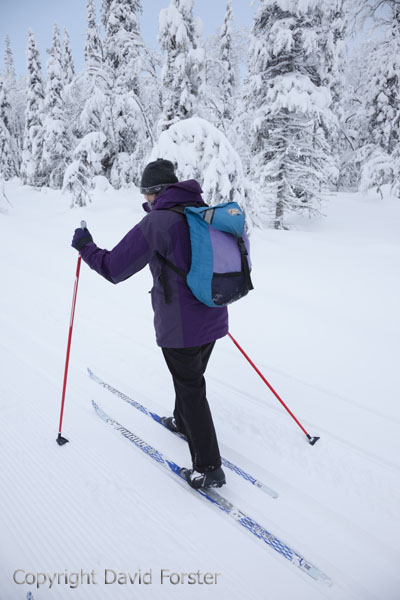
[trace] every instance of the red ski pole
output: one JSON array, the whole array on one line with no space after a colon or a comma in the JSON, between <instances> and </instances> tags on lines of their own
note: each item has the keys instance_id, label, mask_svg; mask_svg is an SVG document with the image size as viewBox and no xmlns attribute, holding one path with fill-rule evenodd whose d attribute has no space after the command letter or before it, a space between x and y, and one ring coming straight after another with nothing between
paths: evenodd
<instances>
[{"instance_id":1,"label":"red ski pole","mask_svg":"<svg viewBox=\"0 0 400 600\"><path fill-rule=\"evenodd\" d=\"M80 271L81 261L81 255L79 254L77 262L76 275L74 287L72 304L70 320L68 340L63 384L61 405L58 435L56 440L59 445L63 445L70 441L61 435L65 398L67 381L71 344L74 318ZM81 220L81 228L86 229L86 222Z\"/></svg>"},{"instance_id":2,"label":"red ski pole","mask_svg":"<svg viewBox=\"0 0 400 600\"><path fill-rule=\"evenodd\" d=\"M310 444L313 445L321 438L313 436L312 438L309 434L284 402L270 384L239 344L228 331L228 335L236 346L245 357L257 373L282 405L301 429L307 437Z\"/></svg>"}]
</instances>

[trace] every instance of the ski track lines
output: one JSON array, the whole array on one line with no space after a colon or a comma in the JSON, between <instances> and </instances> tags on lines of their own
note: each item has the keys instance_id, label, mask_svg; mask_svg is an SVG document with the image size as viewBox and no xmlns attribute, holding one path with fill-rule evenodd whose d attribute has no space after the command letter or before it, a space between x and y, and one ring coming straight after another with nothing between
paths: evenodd
<instances>
[{"instance_id":1,"label":"ski track lines","mask_svg":"<svg viewBox=\"0 0 400 600\"><path fill-rule=\"evenodd\" d=\"M91 386L95 385L96 394L96 398L100 398L101 405L120 422L140 435L149 443L159 448L169 447L168 456L179 464L185 464L188 458L187 446L179 439L171 435L172 434L151 421L148 417L112 396L109 392L91 382ZM247 510L251 516L267 526L271 525L272 531L294 548L291 538L292 532L286 529L279 527L277 521L272 528L270 509L270 504L264 500L264 495L244 481L229 472L229 485L226 489L226 494L234 504ZM236 535L244 537L243 543L249 541L256 546L255 551L260 552L267 552L265 560L269 561L270 552L268 548L263 548L259 541L255 539L247 540L248 534L244 531L237 531ZM296 549L300 550L305 541L300 539ZM271 558L281 562L281 558L272 554ZM193 500L196 504L199 500L193 492ZM322 559L316 556L314 562L319 566L317 561ZM284 567L294 570L290 565L286 565L284 560ZM251 494L255 502L248 501ZM178 481L184 488L186 483ZM149 399L144 400L149 405ZM348 594L342 598L349 598ZM237 546L240 542L238 537ZM171 474L172 479L176 477ZM241 490L238 494L237 489ZM310 580L305 582L309 584Z\"/></svg>"},{"instance_id":2,"label":"ski track lines","mask_svg":"<svg viewBox=\"0 0 400 600\"><path fill-rule=\"evenodd\" d=\"M4 527L16 542L5 563L7 569L5 587L10 599L16 597L10 574L17 568L58 571L68 566L69 571L78 569L77 560L80 565L105 566L126 565L127 557L123 549L135 550L132 540L139 525L141 556L148 556L147 564L154 565L157 556L160 563L165 561L166 554L159 554L153 544L156 539L167 540L169 548L176 546L184 550L185 555L195 557L201 544L187 537L194 511L202 514L220 533L221 521L219 515L213 515L212 507L198 505L200 499L194 498L188 515L176 514L173 508L166 513L159 510L160 491L168 487L169 506L173 507L178 493L176 482L167 483L162 475L157 482L157 493L152 493L144 473L153 473L153 468L133 452L127 452L126 441L110 435L110 441L89 408L90 419L80 433L76 431L70 444L60 448L55 442L55 435L49 438L49 432L54 430L46 417L25 407L26 417L21 421L19 414L22 407L16 407L15 421L26 432L19 434L9 428L2 437L4 456L2 481L7 482L2 491L2 518ZM229 571L229 596L233 598L251 598L239 575ZM220 540L232 538L231 543L251 548L254 540L247 540L246 531L241 545L234 527L227 521ZM214 555L214 563L221 562L217 557L225 555L221 543L210 552L209 539L203 540L203 555ZM136 462L145 463L139 479L147 484L139 488L132 484L132 469ZM100 449L104 445L109 448L116 446L120 448L117 462L107 459L107 453ZM94 439L97 434L99 441L91 451L86 439ZM118 507L113 504L115 484L119 489ZM95 531L96 561L93 565L93 531ZM187 504L188 489L181 489L182 500ZM144 536L142 523L148 523L149 537ZM85 597L94 597L94 591L85 587ZM56 597L66 597L68 591L59 589ZM157 592L146 591L146 597L157 597ZM99 588L96 598L106 593ZM258 545L252 552L264 552ZM280 562L272 553L269 560ZM313 598L312 584L307 596ZM129 465L128 469L123 467L124 460ZM111 555L115 565L109 565ZM138 560L136 551L135 555L134 566ZM31 434L27 434L26 421ZM15 507L15 497L20 500ZM76 496L71 490L80 491ZM46 592L41 588L40 597ZM306 588L310 587L310 582L306 581ZM127 568L132 569L132 560Z\"/></svg>"},{"instance_id":3,"label":"ski track lines","mask_svg":"<svg viewBox=\"0 0 400 600\"><path fill-rule=\"evenodd\" d=\"M87 556L93 555L90 543L86 540L90 539L90 528L85 525L86 521L77 519L74 517L74 525L80 534L79 538L83 540L80 544L80 555ZM54 377L50 377L48 372L37 364L34 366L40 369L36 372L32 372L31 378L33 382L37 379L37 385L43 387L43 376L50 383L56 384L55 394L57 398L60 396L60 382L55 382ZM71 540L69 547L63 543L63 564L73 564L76 559L76 545ZM31 530L30 525L26 522L24 529L26 529L26 535L21 535L21 539L25 540L24 544L24 548L35 548L35 541L34 537L35 533ZM22 360L26 367L28 366L30 361L28 357L30 349L26 348L25 353L20 350L26 346L18 343L18 334L15 340L15 351L20 361ZM41 498L30 498L28 513L37 514L43 503ZM57 556L57 545L51 544L52 540L44 540L43 547L46 547L46 553L48 550L50 556ZM69 396L74 397L79 397L79 391L73 381L69 385ZM57 486L58 490L63 496L68 497L68 491L63 479ZM22 326L14 320L12 323L14 331L14 337L16 332L20 335L22 335ZM42 427L44 423L48 424L49 426L44 435L47 436L49 431L55 431L55 423L46 423L46 419L41 423ZM124 536L124 527L117 527L117 530L121 530L118 539L118 547L124 547L120 543ZM287 539L289 543L293 543L291 539L290 528L289 531L283 532L282 535L283 539ZM76 504L73 503L68 506L68 511L71 511L75 516L75 512L79 512ZM50 353L51 347L40 341L41 352L45 348L46 353ZM107 542L107 536L103 534L101 541L105 543L103 547L109 549L109 545ZM45 512L49 514L53 511L54 513L53 505L48 505ZM357 586L351 582L347 582L347 591L349 587L356 590ZM129 502L125 502L124 511L125 515L130 513L128 508ZM32 427L32 423L30 423L30 429L36 431L41 428L39 422L36 427ZM66 450L70 453L70 449L66 447L61 449L56 446L55 447L57 451L62 452ZM271 527L277 534L279 529L277 525L278 521L276 521L273 528L271 522ZM90 506L90 502L86 499L85 504L86 508L93 512L93 510ZM19 395L18 402L21 405L24 401L24 395ZM15 536L15 530L18 530L18 524L14 522L12 527ZM109 471L110 480L114 480L115 472ZM18 494L21 497L26 496L26 491L20 490ZM307 555L311 561L313 557L315 562L318 564L318 555L314 557ZM35 553L38 566L40 562L40 553ZM342 581L346 581L346 576L342 574L337 573ZM35 483L33 480L27 488L35 489ZM31 341L35 340L32 331L28 338ZM40 461L36 460L36 466L40 473ZM357 593L357 598L367 598L361 593ZM298 548L303 550L300 539L297 544ZM82 454L87 454L87 449L82 447ZM64 516L64 511L61 511L59 515L61 521L62 521L61 512ZM86 390L83 395L88 398L89 398ZM157 525L162 528L163 526L162 522ZM255 399L257 404L263 402ZM278 406L276 411L280 412L280 407ZM170 436L169 432L165 432L166 436ZM257 514L261 513L257 508L256 513ZM119 559L122 559L121 553L119 553ZM32 421L36 421L32 414ZM107 506L104 506L105 511L107 512ZM9 395L9 390L7 390L7 398ZM284 415L280 415L283 421ZM61 567L57 566L55 570L59 569ZM25 449L27 452L28 448L28 444ZM101 519L100 513L97 518ZM121 389L125 389L122 384ZM69 560L64 560L66 556ZM155 508L154 512L156 513L157 509ZM35 341L35 345L39 342ZM17 352L16 348L20 348ZM238 393L243 394L239 390ZM259 520L263 520L260 516ZM42 529L46 529L44 525ZM64 553L64 548L67 551ZM55 445L53 441L51 443ZM101 505L100 503L98 509Z\"/></svg>"},{"instance_id":4,"label":"ski track lines","mask_svg":"<svg viewBox=\"0 0 400 600\"><path fill-rule=\"evenodd\" d=\"M323 433L329 436L337 442L350 448L382 466L400 472L400 465L366 449L344 437L336 434L316 423L308 417L303 419L303 424L306 423L309 429L312 428L312 434L318 434ZM271 398L267 397L263 400L244 390L213 375L208 375L208 378L214 382L223 390L228 387L233 393L241 399L244 397L255 405L266 410L272 410L282 421L291 418L284 412L284 409L275 398L270 394L272 394L266 387L266 396L271 396ZM400 422L397 418L386 415L372 409L362 407L355 403L353 408L363 409L375 419L371 421L371 431L377 428L377 418L383 421L386 428L392 426L394 440L397 440L400 434L400 430L397 426ZM333 394L329 394L336 400L341 400L346 403L347 400ZM323 393L318 387L302 383L305 385ZM379 447L378 441L374 437L374 445ZM293 428L298 426L293 423Z\"/></svg>"},{"instance_id":5,"label":"ski track lines","mask_svg":"<svg viewBox=\"0 0 400 600\"><path fill-rule=\"evenodd\" d=\"M313 447L308 445L303 434L295 430L289 423L285 424L283 415L271 423L271 417L260 415L258 411L248 405L244 408L242 403L236 406L234 412L235 418L231 419L232 409L222 400L214 406L215 415L223 426L230 425L226 432L231 437L234 430L242 446L245 442L252 456L256 457L261 454L270 458L271 464L278 463L286 458L292 466L290 478L303 488L308 480L308 475L318 470L319 488L323 482L332 487L334 495L338 495L338 485L346 494L350 493L358 497L358 503L369 507L370 515L375 512L375 499L380 511L385 504L385 494L390 502L393 494L399 495L398 472L387 466L382 470L381 460L368 456L369 464L365 462L365 453L357 448L349 452L350 443L334 440L329 432ZM395 513L387 513L386 518L399 519L398 509ZM303 473L304 477L300 478L299 473ZM390 521L387 526L390 533ZM217 392L215 399L219 397Z\"/></svg>"},{"instance_id":6,"label":"ski track lines","mask_svg":"<svg viewBox=\"0 0 400 600\"><path fill-rule=\"evenodd\" d=\"M392 557L390 550L366 532L354 525L341 515L325 507L310 496L297 490L293 485L284 484L281 495L277 501L264 497L259 491L229 472L228 485L225 493L235 505L244 507L251 516L268 527L279 537L301 552L312 562L332 576L336 591L331 593L335 599L342 597L346 599L355 598L364 600L376 598L360 581L346 573L346 568L349 563L357 566L358 572L362 572L364 565L372 559L368 554L370 547L379 545L382 555L390 561ZM182 441L152 422L148 417L112 396L108 391L100 387L99 392L96 396L100 398L102 406L108 406L107 410L122 423L141 435L150 443L160 448L169 447L168 455L179 464L183 462L186 449ZM331 537L329 533L321 534L321 545L314 546L307 543L307 532L311 528L322 532L327 529L326 523L336 522L335 536ZM134 395L135 399L156 410L153 401L133 393L129 386L120 381L114 381L110 383ZM351 534L357 540L364 538L367 550L364 556L357 556L357 550L351 542ZM249 467L247 459L237 453L240 458L236 462L251 471L253 475L260 471L260 467L256 465ZM385 572L385 564L382 558L380 568ZM229 450L224 454L231 458L233 453ZM270 478L262 476L266 482L271 483ZM314 508L310 519L310 503Z\"/></svg>"},{"instance_id":7,"label":"ski track lines","mask_svg":"<svg viewBox=\"0 0 400 600\"><path fill-rule=\"evenodd\" d=\"M35 438L4 432L1 445L4 450L2 498L1 529L7 531L10 538L17 540L12 550L2 562L6 579L0 588L7 593L7 600L17 598L15 585L11 580L11 574L15 569L61 571L67 566L69 571L78 570L81 566L121 568L129 562L124 550L129 548L134 559L129 564L130 570L143 562L133 551L137 541L131 544L138 528L140 536L140 554L148 557L147 564L154 564L157 551L151 538L170 539L170 546L176 544L193 556L198 549L194 540L190 541L178 526L179 519L175 514L175 531L171 531L159 507L159 496L142 494L141 490L122 478L117 506L113 505L115 479L119 472L115 465L99 464L98 458L76 434L72 444L64 447L57 446L54 439L49 440L47 429L43 427L43 421L32 413L29 420ZM106 597L104 588L97 588L97 593L86 586L82 597ZM57 597L69 597L67 591L57 587ZM143 522L148 524L149 537L143 537ZM156 598L158 593L149 589L145 597ZM171 482L171 490L176 496L176 485ZM97 550L94 554L93 537L94 531ZM126 447L122 440L122 454L126 455ZM50 458L43 468L43 456ZM165 560L165 555L157 557L159 561ZM111 435L112 444L119 443ZM45 590L41 589L37 594L41 597ZM92 565L95 553L97 565ZM70 493L80 487L78 494ZM84 463L85 470L78 469ZM241 596L247 598L243 589ZM15 507L15 498L20 499ZM233 583L239 585L233 576ZM34 439L41 440L36 445ZM186 497L187 491L181 490Z\"/></svg>"},{"instance_id":8,"label":"ski track lines","mask_svg":"<svg viewBox=\"0 0 400 600\"><path fill-rule=\"evenodd\" d=\"M159 448L163 448L167 445L176 447L168 450L168 456L182 465L182 454L187 454L187 450L182 441L174 437L167 431L159 427L138 411L133 411L131 407L120 402L120 407L106 390L102 389L100 393L102 406L107 404L108 397L109 410L114 416L120 414L118 418L119 422L133 429L146 439L147 443L154 444ZM295 569L278 555L272 552L256 539L243 530L237 530L236 526L231 523L229 518L221 513L222 518L236 531L232 531L232 542L237 550L242 552L245 561L250 559L244 548L249 544L254 545L254 553L265 552L265 574L270 579L270 561L277 562L276 568L282 568L296 571L296 575L303 579L306 586L302 592L298 582L298 588L299 598L315 598L331 598L332 590L326 590L318 584L314 584L311 579ZM271 522L263 495L258 490L254 490L258 497L258 503L254 504L251 512L246 508L249 504L247 494L250 485L230 473L229 482L229 487L224 488L224 493L234 504L247 510L250 515L266 525ZM170 472L169 477L174 480L174 486L178 483L183 490L185 495L191 494L195 503L201 502L196 493L186 489L186 484ZM280 529L277 525L270 528L282 539L287 541L293 549L293 544L290 540L290 532ZM353 597L350 593L335 597L345 600ZM216 509L206 504L205 508L214 513ZM152 431L157 442L153 442L150 435ZM163 466L158 466L160 471L165 472ZM236 492L237 487L241 488L241 494ZM285 600L287 596L283 595L278 597ZM146 429L145 435L141 429ZM176 454L181 457L174 456L174 450ZM246 570L249 566L246 561ZM298 549L302 546L298 544ZM335 588L337 593L339 588Z\"/></svg>"}]
</instances>

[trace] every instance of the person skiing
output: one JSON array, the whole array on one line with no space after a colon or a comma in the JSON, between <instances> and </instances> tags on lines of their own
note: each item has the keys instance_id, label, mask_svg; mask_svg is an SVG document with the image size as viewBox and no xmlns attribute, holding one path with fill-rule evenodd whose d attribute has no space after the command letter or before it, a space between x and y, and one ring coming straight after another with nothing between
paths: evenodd
<instances>
[{"instance_id":1,"label":"person skiing","mask_svg":"<svg viewBox=\"0 0 400 600\"><path fill-rule=\"evenodd\" d=\"M180 205L206 206L201 196L202 190L198 182L194 179L178 182L172 162L160 158L146 165L142 175L140 191L147 201L142 205L146 214L111 251L99 248L94 242L88 229L76 229L71 244L80 254L89 267L114 284L120 283L138 272L148 264L153 277L151 296L157 345L161 347L164 358L172 377L175 391L175 407L172 417L163 417L162 422L170 431L183 433L187 438L192 461L192 468L182 470L182 474L192 488L220 487L226 483L215 428L206 395L205 371L216 341L228 334L228 312L226 307L209 307L197 300L182 277L167 266L166 260L187 274L191 260L190 237L186 219L183 215L168 209Z\"/></svg>"}]
</instances>

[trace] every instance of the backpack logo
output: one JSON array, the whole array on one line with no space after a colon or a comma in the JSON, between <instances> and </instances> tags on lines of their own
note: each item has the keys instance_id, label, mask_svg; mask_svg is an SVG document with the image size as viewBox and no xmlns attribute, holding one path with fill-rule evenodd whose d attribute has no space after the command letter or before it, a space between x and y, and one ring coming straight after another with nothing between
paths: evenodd
<instances>
[{"instance_id":1,"label":"backpack logo","mask_svg":"<svg viewBox=\"0 0 400 600\"><path fill-rule=\"evenodd\" d=\"M239 215L241 214L241 210L237 208L231 208L227 211L230 215L234 216L235 215Z\"/></svg>"}]
</instances>

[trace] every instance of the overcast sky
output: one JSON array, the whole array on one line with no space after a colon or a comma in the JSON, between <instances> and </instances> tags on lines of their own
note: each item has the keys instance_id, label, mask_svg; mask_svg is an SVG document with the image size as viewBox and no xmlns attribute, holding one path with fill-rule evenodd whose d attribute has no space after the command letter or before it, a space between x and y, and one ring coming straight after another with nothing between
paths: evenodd
<instances>
[{"instance_id":1,"label":"overcast sky","mask_svg":"<svg viewBox=\"0 0 400 600\"><path fill-rule=\"evenodd\" d=\"M46 49L51 46L53 30L53 24L57 23L61 31L65 28L69 31L77 72L83 67L83 54L87 15L87 0L0 0L0 63L3 70L3 63L5 43L5 35L9 33L17 73L23 76L26 72L26 64L25 53L29 28L33 29L39 48L43 68L47 59ZM223 22L227 0L195 0L194 7L194 14L202 19L203 23L205 36L216 32ZM157 48L158 22L159 11L169 5L169 0L142 0L143 10L140 20L142 36L147 45ZM251 27L254 14L259 2L252 0L232 0L236 28ZM95 0L97 9L98 20L100 20L100 12L101 0Z\"/></svg>"}]
</instances>

